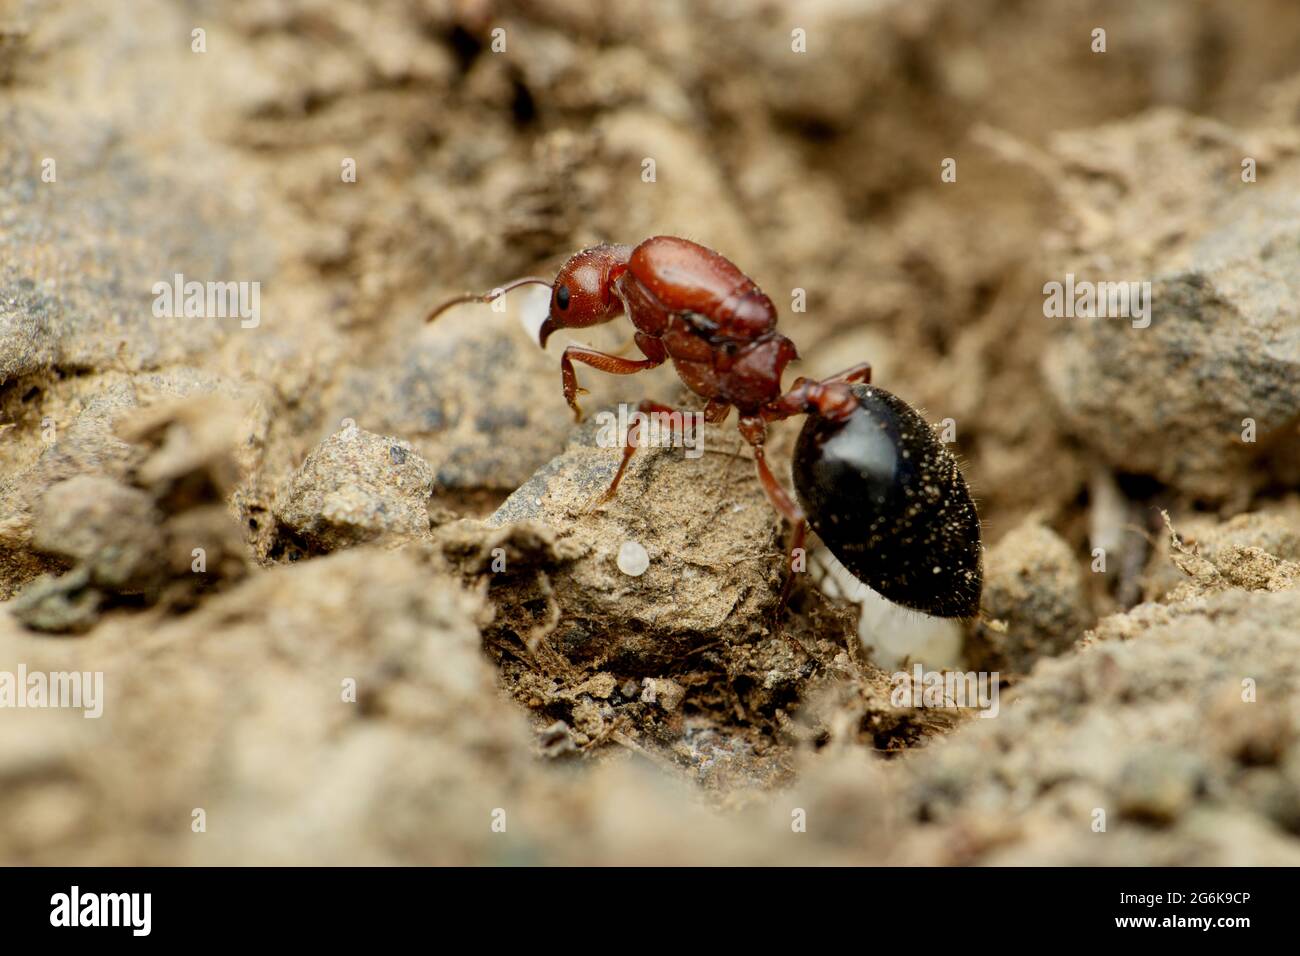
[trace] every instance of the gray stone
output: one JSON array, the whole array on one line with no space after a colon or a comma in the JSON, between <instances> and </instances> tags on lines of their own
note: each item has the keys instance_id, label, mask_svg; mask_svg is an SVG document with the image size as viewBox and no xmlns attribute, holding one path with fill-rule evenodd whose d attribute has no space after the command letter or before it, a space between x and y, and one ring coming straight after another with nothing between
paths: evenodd
<instances>
[{"instance_id":1,"label":"gray stone","mask_svg":"<svg viewBox=\"0 0 1300 956\"><path fill-rule=\"evenodd\" d=\"M1069 426L1118 470L1151 475L1197 498L1243 502L1261 485L1298 474L1295 430L1300 421L1300 199L1288 184L1246 183L1222 170L1222 140L1231 140L1232 132L1167 112L1083 136L1063 137L1059 149L1071 156L1088 151L1090 168L1101 166L1128 187L1118 192L1084 179L1064 183L1061 190L1105 211L1107 226L1083 234L1078 251L1061 259L1059 281L1071 270L1079 281L1151 281L1151 324L1144 329L1123 318L1054 318L1057 335L1043 362L1048 381ZM1244 440L1250 419L1255 440Z\"/></svg>"},{"instance_id":2,"label":"gray stone","mask_svg":"<svg viewBox=\"0 0 1300 956\"><path fill-rule=\"evenodd\" d=\"M11 612L15 619L35 631L58 634L74 634L88 631L99 619L99 611L104 595L90 584L90 574L88 568L82 567L63 575L47 574L34 579L12 602Z\"/></svg>"},{"instance_id":3,"label":"gray stone","mask_svg":"<svg viewBox=\"0 0 1300 956\"><path fill-rule=\"evenodd\" d=\"M388 535L415 537L426 535L429 530L427 503L434 481L433 469L402 440L378 435L349 426L322 441L280 491L273 510L277 519L291 534L310 547L328 551Z\"/></svg>"},{"instance_id":4,"label":"gray stone","mask_svg":"<svg viewBox=\"0 0 1300 956\"><path fill-rule=\"evenodd\" d=\"M157 579L162 573L164 538L160 527L162 518L148 495L105 476L86 474L55 484L42 499L35 524L33 540L35 547L85 566L94 584L113 590L124 590Z\"/></svg>"}]
</instances>

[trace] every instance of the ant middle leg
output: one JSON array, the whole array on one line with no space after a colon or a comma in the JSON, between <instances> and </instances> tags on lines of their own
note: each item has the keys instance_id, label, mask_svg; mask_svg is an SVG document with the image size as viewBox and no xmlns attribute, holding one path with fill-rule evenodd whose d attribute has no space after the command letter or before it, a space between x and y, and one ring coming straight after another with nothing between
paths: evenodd
<instances>
[{"instance_id":1,"label":"ant middle leg","mask_svg":"<svg viewBox=\"0 0 1300 956\"><path fill-rule=\"evenodd\" d=\"M637 405L637 410L641 415L628 430L624 438L624 445L622 457L611 483L603 494L593 503L592 507L598 507L610 501L614 498L631 459L640 445L640 435L642 423L649 414L673 415L675 411L668 406L649 400L643 400Z\"/></svg>"},{"instance_id":2,"label":"ant middle leg","mask_svg":"<svg viewBox=\"0 0 1300 956\"><path fill-rule=\"evenodd\" d=\"M667 353L659 340L638 332L634 340L647 357L641 360L625 358L577 345L571 345L565 348L561 358L561 367L563 390L566 401L574 413L576 421L582 421L583 413L577 401L577 395L588 391L578 386L573 362L579 362L612 374L632 374L657 367L667 359Z\"/></svg>"},{"instance_id":3,"label":"ant middle leg","mask_svg":"<svg viewBox=\"0 0 1300 956\"><path fill-rule=\"evenodd\" d=\"M694 412L683 410L675 410L668 406L649 400L644 400L638 404L638 411L641 415L628 430L624 441L623 456L610 485L592 507L598 507L608 502L614 498L631 459L640 445L640 428L648 415L655 414L668 416L670 428L674 430L679 426L685 431L685 416ZM710 399L703 412L704 421L711 424L719 423L726 418L730 408L729 404L716 399ZM697 436L697 440L701 440L703 436Z\"/></svg>"}]
</instances>

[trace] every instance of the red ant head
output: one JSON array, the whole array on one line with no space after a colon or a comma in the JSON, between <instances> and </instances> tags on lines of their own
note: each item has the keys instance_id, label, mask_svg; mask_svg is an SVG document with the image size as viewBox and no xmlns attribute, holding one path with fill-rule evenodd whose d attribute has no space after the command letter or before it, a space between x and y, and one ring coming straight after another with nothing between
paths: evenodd
<instances>
[{"instance_id":1,"label":"red ant head","mask_svg":"<svg viewBox=\"0 0 1300 956\"><path fill-rule=\"evenodd\" d=\"M625 269L631 253L631 246L603 244L574 254L561 268L553 283L549 314L539 330L539 343L544 349L550 335L557 329L586 327L607 322L623 312L623 304L614 291L614 284Z\"/></svg>"}]
</instances>

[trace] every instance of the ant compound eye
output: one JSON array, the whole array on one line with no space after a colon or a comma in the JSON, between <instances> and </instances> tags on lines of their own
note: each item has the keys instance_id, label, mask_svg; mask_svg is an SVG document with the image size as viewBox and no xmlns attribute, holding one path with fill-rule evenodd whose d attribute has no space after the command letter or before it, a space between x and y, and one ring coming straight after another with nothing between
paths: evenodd
<instances>
[{"instance_id":1,"label":"ant compound eye","mask_svg":"<svg viewBox=\"0 0 1300 956\"><path fill-rule=\"evenodd\" d=\"M560 285L556 293L556 305L562 311L567 309L570 303L570 292L567 285Z\"/></svg>"},{"instance_id":2,"label":"ant compound eye","mask_svg":"<svg viewBox=\"0 0 1300 956\"><path fill-rule=\"evenodd\" d=\"M964 618L978 614L982 580L982 549L978 515L955 457L936 437L930 425L907 403L879 387L856 385L853 390L858 405L845 421L810 414L799 436L793 462L794 485L812 526L838 560L858 579L890 601L934 616Z\"/></svg>"}]
</instances>

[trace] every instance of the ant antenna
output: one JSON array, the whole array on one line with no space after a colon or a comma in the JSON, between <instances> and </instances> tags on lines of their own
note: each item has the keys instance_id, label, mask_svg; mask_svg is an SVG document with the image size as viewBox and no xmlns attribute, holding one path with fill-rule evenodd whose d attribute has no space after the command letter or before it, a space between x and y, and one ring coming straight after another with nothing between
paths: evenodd
<instances>
[{"instance_id":1,"label":"ant antenna","mask_svg":"<svg viewBox=\"0 0 1300 956\"><path fill-rule=\"evenodd\" d=\"M432 322L435 318L448 309L458 304L473 302L489 303L503 295L521 286L529 284L540 284L551 288L552 282L539 277L525 277L513 281L491 291L483 294L466 293L447 300L431 311L426 318L425 322Z\"/></svg>"}]
</instances>

